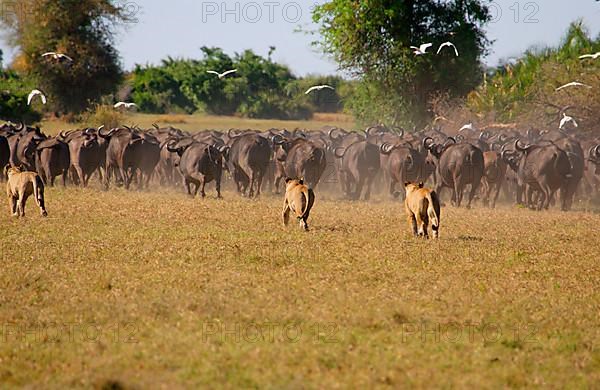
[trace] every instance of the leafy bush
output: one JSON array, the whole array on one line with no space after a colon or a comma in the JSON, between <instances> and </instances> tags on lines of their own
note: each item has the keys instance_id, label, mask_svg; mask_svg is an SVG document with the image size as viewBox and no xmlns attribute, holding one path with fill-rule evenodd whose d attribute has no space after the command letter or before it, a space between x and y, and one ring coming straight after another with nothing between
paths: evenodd
<instances>
[{"instance_id":1,"label":"leafy bush","mask_svg":"<svg viewBox=\"0 0 600 390\"><path fill-rule=\"evenodd\" d=\"M32 123L41 120L41 115L33 110L27 103L28 95L32 88L30 83L25 80L20 78L16 73L8 71L6 72L0 70L0 120L17 122L22 121L26 123Z\"/></svg>"},{"instance_id":2,"label":"leafy bush","mask_svg":"<svg viewBox=\"0 0 600 390\"><path fill-rule=\"evenodd\" d=\"M314 111L337 112L342 108L341 98L336 91L325 90L309 95L304 94L305 90L316 84L329 84L336 88L345 83L340 77L323 77L313 76L303 79L296 78L287 67L260 56L249 50L235 54L232 58L218 48L202 47L203 56L200 60L167 58L159 67L137 66L133 74L133 101L139 106L141 111L152 113L174 112L178 110L186 112L200 111L218 115L238 115L252 118L309 119ZM223 72L237 68L237 72L221 79L207 71Z\"/></svg>"},{"instance_id":3,"label":"leafy bush","mask_svg":"<svg viewBox=\"0 0 600 390\"><path fill-rule=\"evenodd\" d=\"M141 111L160 114L173 113L181 111L189 113L194 112L194 105L181 91L179 84L169 72L163 68L153 67L142 68L138 65L134 70L132 98L139 107Z\"/></svg>"}]
</instances>

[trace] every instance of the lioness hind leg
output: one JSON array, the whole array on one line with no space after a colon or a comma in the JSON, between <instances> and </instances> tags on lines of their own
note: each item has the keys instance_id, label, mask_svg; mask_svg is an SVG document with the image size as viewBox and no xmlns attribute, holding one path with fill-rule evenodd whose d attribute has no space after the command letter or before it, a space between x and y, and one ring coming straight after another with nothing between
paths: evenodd
<instances>
[{"instance_id":1,"label":"lioness hind leg","mask_svg":"<svg viewBox=\"0 0 600 390\"><path fill-rule=\"evenodd\" d=\"M408 217L408 221L410 226L411 226L413 234L416 238L418 236L417 223L416 218L414 214L410 214Z\"/></svg>"},{"instance_id":2,"label":"lioness hind leg","mask_svg":"<svg viewBox=\"0 0 600 390\"><path fill-rule=\"evenodd\" d=\"M288 226L290 213L290 208L287 202L287 200L284 204L284 206L282 214L283 222L284 226Z\"/></svg>"},{"instance_id":3,"label":"lioness hind leg","mask_svg":"<svg viewBox=\"0 0 600 390\"><path fill-rule=\"evenodd\" d=\"M307 218L302 217L298 217L299 224L300 228L304 230L304 231L308 231L308 225L306 219Z\"/></svg>"},{"instance_id":4,"label":"lioness hind leg","mask_svg":"<svg viewBox=\"0 0 600 390\"><path fill-rule=\"evenodd\" d=\"M25 215L25 206L26 200L27 198L23 196L20 196L17 202L17 212L19 217L24 217Z\"/></svg>"},{"instance_id":5,"label":"lioness hind leg","mask_svg":"<svg viewBox=\"0 0 600 390\"><path fill-rule=\"evenodd\" d=\"M19 213L18 215L17 204L18 198L11 195L8 197L10 212L12 216L18 217Z\"/></svg>"},{"instance_id":6,"label":"lioness hind leg","mask_svg":"<svg viewBox=\"0 0 600 390\"><path fill-rule=\"evenodd\" d=\"M439 226L432 225L432 228L433 236L435 239L439 238Z\"/></svg>"}]
</instances>

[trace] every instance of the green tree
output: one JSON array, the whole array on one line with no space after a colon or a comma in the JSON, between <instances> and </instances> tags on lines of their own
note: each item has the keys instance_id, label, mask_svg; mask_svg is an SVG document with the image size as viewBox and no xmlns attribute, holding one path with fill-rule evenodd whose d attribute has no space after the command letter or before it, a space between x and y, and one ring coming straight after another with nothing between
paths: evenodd
<instances>
[{"instance_id":1,"label":"green tree","mask_svg":"<svg viewBox=\"0 0 600 390\"><path fill-rule=\"evenodd\" d=\"M428 0L333 0L315 7L312 18L319 26L322 41L316 44L326 53L334 57L341 68L361 80L349 105L359 119L365 122L383 121L407 126L422 124L431 118L432 113L428 111L428 103L433 96L443 93L451 97L464 96L480 83L483 71L480 60L485 53L488 43L482 27L491 19L486 0L460 0L450 1ZM416 57L410 48L428 42L434 43L428 54ZM435 55L439 45L449 40L457 46L460 55L456 57L450 47L439 55Z\"/></svg>"},{"instance_id":2,"label":"green tree","mask_svg":"<svg viewBox=\"0 0 600 390\"><path fill-rule=\"evenodd\" d=\"M59 112L80 112L103 95L113 93L123 77L118 54L113 45L113 38L116 28L127 19L125 10L115 2L110 0L16 0L4 1L0 0L0 6L11 7L21 11L7 14L0 21L3 28L9 32L11 44L21 50L15 61L14 67L19 71L28 73L49 98L49 106ZM42 57L43 53L51 51L67 54L73 61L60 61Z\"/></svg>"}]
</instances>

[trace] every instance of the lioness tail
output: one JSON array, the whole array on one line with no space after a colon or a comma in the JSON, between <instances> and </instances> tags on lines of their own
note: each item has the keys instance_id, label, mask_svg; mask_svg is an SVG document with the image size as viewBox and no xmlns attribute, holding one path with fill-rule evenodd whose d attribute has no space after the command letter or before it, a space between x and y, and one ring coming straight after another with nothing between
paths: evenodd
<instances>
[{"instance_id":1,"label":"lioness tail","mask_svg":"<svg viewBox=\"0 0 600 390\"><path fill-rule=\"evenodd\" d=\"M429 218L432 226L432 230L437 231L439 230L440 222L440 204L439 199L435 191L431 191L433 192L428 193L426 197L428 201L428 205L427 212Z\"/></svg>"}]
</instances>

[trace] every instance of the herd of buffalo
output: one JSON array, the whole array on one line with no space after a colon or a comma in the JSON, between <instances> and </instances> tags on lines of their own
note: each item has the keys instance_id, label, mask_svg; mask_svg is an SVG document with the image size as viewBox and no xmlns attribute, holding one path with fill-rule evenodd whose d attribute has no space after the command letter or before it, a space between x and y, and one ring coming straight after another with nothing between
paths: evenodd
<instances>
[{"instance_id":1,"label":"herd of buffalo","mask_svg":"<svg viewBox=\"0 0 600 390\"><path fill-rule=\"evenodd\" d=\"M90 128L64 132L55 137L47 136L37 127L7 123L0 127L0 168L10 165L38 173L46 185L53 185L57 176L76 185L87 186L92 175L96 174L105 189L115 184L129 189L133 182L140 188L147 188L151 180L165 186L185 186L188 194L205 196L205 184L215 181L217 196L221 197L221 183L224 169L229 174L238 192L247 197L259 197L264 184L278 193L286 177L302 178L311 189L320 186L341 190L348 199L368 199L376 182L393 196L404 194L396 189L406 182L432 182L437 194L445 187L451 191L451 203L460 207L465 195L468 208L477 196L486 206L494 207L501 192L510 200L537 210L546 209L556 199L562 210L570 210L576 195L581 199L596 197L600 188L600 139L567 130L526 131L500 126L483 131L465 127L452 137L435 127L408 134L401 129L375 125L362 132L351 132L332 127L317 131L271 129L267 131L239 130L232 129L226 132L211 130L189 133L172 127L145 129L122 127L112 129ZM322 180L328 176L336 180Z\"/></svg>"}]
</instances>

